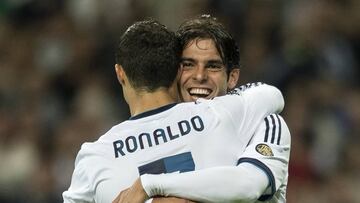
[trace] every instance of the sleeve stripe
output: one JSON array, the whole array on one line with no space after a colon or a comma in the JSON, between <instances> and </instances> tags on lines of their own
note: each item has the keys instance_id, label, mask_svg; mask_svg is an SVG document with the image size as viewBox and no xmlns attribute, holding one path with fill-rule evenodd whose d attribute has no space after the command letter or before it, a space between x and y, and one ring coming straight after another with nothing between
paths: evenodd
<instances>
[{"instance_id":1,"label":"sleeve stripe","mask_svg":"<svg viewBox=\"0 0 360 203\"><path fill-rule=\"evenodd\" d=\"M271 194L269 195L263 195L258 198L259 201L263 201L271 199L274 194L275 194L276 190L276 184L274 176L272 172L265 164L258 160L253 158L243 157L245 158L240 158L237 165L238 165L244 162L250 163L258 167L265 172L269 180L269 182L271 189Z\"/></svg>"},{"instance_id":2,"label":"sleeve stripe","mask_svg":"<svg viewBox=\"0 0 360 203\"><path fill-rule=\"evenodd\" d=\"M281 144L280 143L281 135L281 122L278 115L276 114L277 119L279 127L278 134L277 145Z\"/></svg>"},{"instance_id":3,"label":"sleeve stripe","mask_svg":"<svg viewBox=\"0 0 360 203\"><path fill-rule=\"evenodd\" d=\"M274 143L275 137L276 126L274 116L272 115L270 115L272 122L273 127L272 130L272 134L271 143Z\"/></svg>"},{"instance_id":4,"label":"sleeve stripe","mask_svg":"<svg viewBox=\"0 0 360 203\"><path fill-rule=\"evenodd\" d=\"M276 140L276 144L278 145L280 144L281 134L281 122L279 116L276 114L271 114L271 115L264 118L266 124L266 128L265 133L264 142L269 142L273 144L275 144L275 138ZM268 140L269 138L270 130L271 132L271 139L270 141ZM275 117L273 116L276 116L277 123L275 120ZM269 116L271 119L271 123L270 125L270 121ZM276 133L277 129L279 131ZM277 140L276 138L277 135Z\"/></svg>"},{"instance_id":5,"label":"sleeve stripe","mask_svg":"<svg viewBox=\"0 0 360 203\"><path fill-rule=\"evenodd\" d=\"M266 126L266 130L265 135L264 142L267 142L268 141L269 127L269 122L267 117L265 117Z\"/></svg>"}]
</instances>

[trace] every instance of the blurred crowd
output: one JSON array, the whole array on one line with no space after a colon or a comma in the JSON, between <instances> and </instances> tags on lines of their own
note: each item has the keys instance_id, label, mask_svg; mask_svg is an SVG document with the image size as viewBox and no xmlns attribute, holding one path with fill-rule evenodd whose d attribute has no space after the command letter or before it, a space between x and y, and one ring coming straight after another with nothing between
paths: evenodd
<instances>
[{"instance_id":1,"label":"blurred crowd","mask_svg":"<svg viewBox=\"0 0 360 203\"><path fill-rule=\"evenodd\" d=\"M241 65L240 83L261 81L277 86L284 94L286 105L282 114L289 125L292 136L292 145L288 194L288 203L360 203L360 88L360 1L355 0L145 0L0 0L0 203L51 203L62 202L61 193L69 186L76 154L83 142L93 141L112 126L128 118L129 112L114 73L114 52L119 35L134 21L153 16L174 31L184 19L204 13L212 14L227 26L240 45Z\"/></svg>"}]
</instances>

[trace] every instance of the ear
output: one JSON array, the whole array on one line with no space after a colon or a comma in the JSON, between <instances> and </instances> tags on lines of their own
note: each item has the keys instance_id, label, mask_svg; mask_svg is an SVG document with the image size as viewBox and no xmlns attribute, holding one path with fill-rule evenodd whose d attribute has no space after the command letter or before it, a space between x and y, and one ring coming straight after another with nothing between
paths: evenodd
<instances>
[{"instance_id":1,"label":"ear","mask_svg":"<svg viewBox=\"0 0 360 203\"><path fill-rule=\"evenodd\" d=\"M230 89L231 89L235 88L238 82L240 74L240 69L238 68L233 68L235 69L231 70L230 74L229 72L228 83L227 88Z\"/></svg>"},{"instance_id":2,"label":"ear","mask_svg":"<svg viewBox=\"0 0 360 203\"><path fill-rule=\"evenodd\" d=\"M115 64L115 70L117 77L118 80L121 85L125 85L126 77L126 75L124 71L122 66L118 64Z\"/></svg>"}]
</instances>

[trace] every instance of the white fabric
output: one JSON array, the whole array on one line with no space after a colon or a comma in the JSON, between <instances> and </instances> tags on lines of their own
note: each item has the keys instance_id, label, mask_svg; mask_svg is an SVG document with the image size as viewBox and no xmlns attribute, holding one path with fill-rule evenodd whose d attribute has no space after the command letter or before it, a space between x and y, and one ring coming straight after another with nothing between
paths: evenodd
<instances>
[{"instance_id":1,"label":"white fabric","mask_svg":"<svg viewBox=\"0 0 360 203\"><path fill-rule=\"evenodd\" d=\"M150 195L175 196L195 200L199 202L239 202L237 201L254 202L266 190L268 183L268 179L265 173L255 166L247 162L236 167L227 166L204 169L185 173L153 175L146 174L141 177L142 184L145 185L146 192Z\"/></svg>"},{"instance_id":2,"label":"white fabric","mask_svg":"<svg viewBox=\"0 0 360 203\"><path fill-rule=\"evenodd\" d=\"M256 202L261 196L270 195L266 202L286 202L285 198L288 173L288 167L290 152L290 133L283 119L278 115L271 115L266 118L270 121L267 127L266 122L261 123L251 141L240 158L241 163L237 166L219 167L177 174L145 175L141 176L142 185L149 196L161 195L164 196L175 196L202 202L234 202L238 201L245 202ZM258 145L262 145L264 149L271 149L272 156L256 150ZM268 139L264 141L267 133Z\"/></svg>"},{"instance_id":3,"label":"white fabric","mask_svg":"<svg viewBox=\"0 0 360 203\"><path fill-rule=\"evenodd\" d=\"M132 185L139 175L139 168L145 171L149 170L147 166L159 173L173 172L178 169L197 170L217 166L234 166L249 142L255 131L266 115L281 111L284 104L283 98L279 90L269 85L261 85L242 91L238 91L234 94L216 98L212 100L200 100L196 102L178 104L172 107L164 107L147 112L121 123L113 127L95 142L83 144L76 158L74 171L69 189L63 193L64 202L89 202L106 203L110 202L123 190ZM194 168L190 167L193 160Z\"/></svg>"}]
</instances>

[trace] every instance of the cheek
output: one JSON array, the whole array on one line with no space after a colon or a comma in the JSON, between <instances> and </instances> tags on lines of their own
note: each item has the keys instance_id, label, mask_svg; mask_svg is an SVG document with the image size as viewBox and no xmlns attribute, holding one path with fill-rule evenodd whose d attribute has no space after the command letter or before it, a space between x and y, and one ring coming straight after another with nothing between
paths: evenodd
<instances>
[{"instance_id":1,"label":"cheek","mask_svg":"<svg viewBox=\"0 0 360 203\"><path fill-rule=\"evenodd\" d=\"M184 89L184 82L185 84L184 79L183 81L181 77L178 82L178 86L181 91Z\"/></svg>"},{"instance_id":2,"label":"cheek","mask_svg":"<svg viewBox=\"0 0 360 203\"><path fill-rule=\"evenodd\" d=\"M220 94L217 96L222 95L226 94L228 88L227 79L226 81L226 76L221 75L223 76L217 78L216 82L218 90L218 94Z\"/></svg>"},{"instance_id":3,"label":"cheek","mask_svg":"<svg viewBox=\"0 0 360 203\"><path fill-rule=\"evenodd\" d=\"M220 74L217 74L213 76L213 80L214 80L218 87L222 89L227 87L227 78L226 74L222 73L218 73Z\"/></svg>"},{"instance_id":4,"label":"cheek","mask_svg":"<svg viewBox=\"0 0 360 203\"><path fill-rule=\"evenodd\" d=\"M178 83L179 83L180 88L184 88L183 87L188 79L190 78L191 74L186 72L183 72L181 75Z\"/></svg>"}]
</instances>

